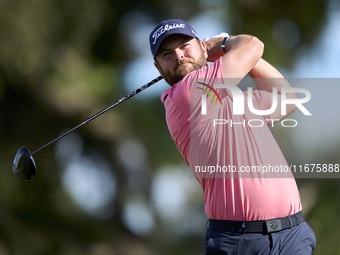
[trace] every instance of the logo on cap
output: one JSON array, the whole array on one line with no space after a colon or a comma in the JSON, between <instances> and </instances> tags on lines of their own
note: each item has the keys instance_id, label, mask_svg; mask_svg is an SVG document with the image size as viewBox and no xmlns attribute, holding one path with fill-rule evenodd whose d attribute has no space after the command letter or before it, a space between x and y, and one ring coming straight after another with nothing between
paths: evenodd
<instances>
[{"instance_id":1,"label":"logo on cap","mask_svg":"<svg viewBox=\"0 0 340 255\"><path fill-rule=\"evenodd\" d=\"M173 23L173 25L168 25L168 24L163 27L164 26L162 26L154 32L153 36L151 37L155 39L154 40L153 44L155 44L157 40L161 35L167 31L177 28L183 28L183 29L185 28L185 24L181 23L179 24Z\"/></svg>"},{"instance_id":2,"label":"logo on cap","mask_svg":"<svg viewBox=\"0 0 340 255\"><path fill-rule=\"evenodd\" d=\"M158 24L156 28L150 33L149 38L149 39L150 46L154 59L156 55L160 45L164 39L166 39L168 36L177 34L186 35L195 38L199 38L197 34L191 26L191 25L186 22L186 21L179 19L173 19L169 20L165 20Z\"/></svg>"}]
</instances>

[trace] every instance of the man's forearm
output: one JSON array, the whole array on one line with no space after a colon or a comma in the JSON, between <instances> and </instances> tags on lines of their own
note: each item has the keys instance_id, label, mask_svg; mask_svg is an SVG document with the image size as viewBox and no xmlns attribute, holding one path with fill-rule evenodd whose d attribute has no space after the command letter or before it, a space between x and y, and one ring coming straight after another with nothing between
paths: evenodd
<instances>
[{"instance_id":1,"label":"man's forearm","mask_svg":"<svg viewBox=\"0 0 340 255\"><path fill-rule=\"evenodd\" d=\"M278 89L278 93L281 94L281 88L284 87L292 87L289 83L279 71L265 60L261 58L249 73L248 73L250 77L254 78L256 85L257 89L272 92L272 88L275 87Z\"/></svg>"},{"instance_id":2,"label":"man's forearm","mask_svg":"<svg viewBox=\"0 0 340 255\"><path fill-rule=\"evenodd\" d=\"M281 106L280 104L281 100L281 96L280 96L282 88L286 87L290 88L291 86L281 73L274 67L270 64L261 58L249 73L248 73L250 77L254 78L256 86L258 90L264 90L271 93L273 90L273 88L277 88L278 98L279 101L278 106L275 112L271 114L271 118L278 120L282 119L291 113L296 110L296 105L288 105L286 109L286 115L281 115ZM287 93L286 98L294 99L297 98L295 93Z\"/></svg>"}]
</instances>

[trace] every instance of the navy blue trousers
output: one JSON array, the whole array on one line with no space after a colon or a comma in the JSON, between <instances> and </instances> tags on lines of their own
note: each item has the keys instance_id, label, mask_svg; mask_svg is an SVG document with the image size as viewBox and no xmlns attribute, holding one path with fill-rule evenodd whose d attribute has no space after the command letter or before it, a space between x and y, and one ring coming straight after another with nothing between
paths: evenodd
<instances>
[{"instance_id":1,"label":"navy blue trousers","mask_svg":"<svg viewBox=\"0 0 340 255\"><path fill-rule=\"evenodd\" d=\"M268 255L298 255L296 254L302 255L313 254L316 244L315 234L309 225L305 221L299 225L279 232L269 233L238 233L214 230L208 229L204 238L204 255L251 255L255 254Z\"/></svg>"}]
</instances>

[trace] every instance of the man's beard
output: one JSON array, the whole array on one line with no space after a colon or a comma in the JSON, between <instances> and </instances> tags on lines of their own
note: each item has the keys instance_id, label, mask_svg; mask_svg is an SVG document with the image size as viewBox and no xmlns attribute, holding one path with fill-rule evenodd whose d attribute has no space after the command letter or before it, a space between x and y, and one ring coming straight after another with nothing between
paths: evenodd
<instances>
[{"instance_id":1,"label":"man's beard","mask_svg":"<svg viewBox=\"0 0 340 255\"><path fill-rule=\"evenodd\" d=\"M201 53L199 58L196 62L190 59L186 60L178 61L172 71L165 71L159 66L161 73L161 74L167 83L171 86L172 86L177 83L181 80L188 74L193 71L197 70L202 67L207 65L207 61L204 54L203 50L201 48ZM191 67L190 65L182 66L187 63L191 63ZM179 69L179 73L178 71L177 69Z\"/></svg>"}]
</instances>

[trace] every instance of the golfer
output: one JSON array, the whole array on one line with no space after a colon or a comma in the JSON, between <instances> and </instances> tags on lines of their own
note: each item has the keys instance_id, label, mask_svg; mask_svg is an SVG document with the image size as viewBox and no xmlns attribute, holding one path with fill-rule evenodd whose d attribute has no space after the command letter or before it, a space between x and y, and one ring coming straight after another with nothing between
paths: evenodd
<instances>
[{"instance_id":1,"label":"golfer","mask_svg":"<svg viewBox=\"0 0 340 255\"><path fill-rule=\"evenodd\" d=\"M270 174L242 171L254 167L266 166L268 170L276 166L288 166L284 156L267 125L281 120L297 108L293 105L287 105L286 115L281 115L280 107L268 115L256 115L247 108L248 97L256 110L266 110L272 108L273 88L277 88L276 96L279 102L282 87L291 87L278 70L261 58L264 50L264 44L254 36L246 35L229 36L225 33L205 41L200 41L196 32L186 21L178 19L162 21L151 33L149 38L151 50L156 68L171 87L162 93L161 98L166 110L166 119L169 131L179 151L194 173L203 190L205 211L209 219L209 225L204 240L204 254L312 254L316 244L314 232L302 217L299 192L294 177L287 172L275 178ZM254 79L257 89L251 93L241 92L242 95L236 94L238 84L247 74ZM245 104L242 114L235 114L232 104L243 97ZM214 125L212 119L224 120L225 125ZM265 125L250 125L249 120L266 123ZM296 98L296 94L288 94L287 98ZM219 85L229 85L228 89ZM217 104L213 101L212 97L216 98ZM204 105L207 112L202 111Z\"/></svg>"}]
</instances>

